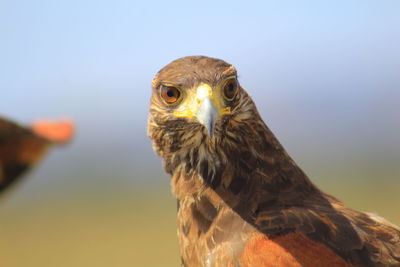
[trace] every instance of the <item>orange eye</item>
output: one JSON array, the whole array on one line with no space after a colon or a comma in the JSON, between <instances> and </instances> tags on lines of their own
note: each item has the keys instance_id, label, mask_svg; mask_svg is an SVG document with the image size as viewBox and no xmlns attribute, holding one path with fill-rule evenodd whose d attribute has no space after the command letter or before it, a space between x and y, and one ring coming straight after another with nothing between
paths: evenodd
<instances>
[{"instance_id":1,"label":"orange eye","mask_svg":"<svg viewBox=\"0 0 400 267\"><path fill-rule=\"evenodd\" d=\"M181 97L181 90L173 86L169 86L163 85L161 87L161 96L164 101L168 104L171 105L176 103Z\"/></svg>"},{"instance_id":2,"label":"orange eye","mask_svg":"<svg viewBox=\"0 0 400 267\"><path fill-rule=\"evenodd\" d=\"M237 93L238 89L238 83L236 78L231 78L226 81L224 86L223 89L223 95L226 100L231 101L233 100Z\"/></svg>"}]
</instances>

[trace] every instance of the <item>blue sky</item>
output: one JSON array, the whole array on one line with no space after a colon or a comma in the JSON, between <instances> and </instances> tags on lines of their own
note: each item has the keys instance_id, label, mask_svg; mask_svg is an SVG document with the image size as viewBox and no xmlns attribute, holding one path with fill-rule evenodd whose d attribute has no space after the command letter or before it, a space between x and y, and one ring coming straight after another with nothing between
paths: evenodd
<instances>
[{"instance_id":1,"label":"blue sky","mask_svg":"<svg viewBox=\"0 0 400 267\"><path fill-rule=\"evenodd\" d=\"M341 154L343 150L362 154L365 147L387 151L398 156L400 129L399 113L400 85L399 73L400 67L400 2L396 1L228 1L32 1L4 1L0 2L0 66L1 114L26 122L38 117L71 116L78 122L78 132L75 150L97 151L99 144L115 149L116 154L130 149L129 144L138 149L130 160L139 164L144 161L159 162L152 153L146 134L146 123L151 79L158 70L173 59L188 55L207 55L221 58L235 65L239 72L241 84L250 92L265 120L287 147L297 155L315 156L324 148L324 153Z\"/></svg>"},{"instance_id":2,"label":"blue sky","mask_svg":"<svg viewBox=\"0 0 400 267\"><path fill-rule=\"evenodd\" d=\"M60 96L81 98L81 102L89 101L92 96L90 92L112 96L111 88L103 88L109 85L114 86L115 94L124 94L128 97L144 98L148 96L149 81L157 70L173 59L186 55L203 54L222 58L237 65L245 81L249 81L253 91L264 90L284 80L290 87L290 92L321 90L349 91L346 87L346 83L368 78L374 82L380 78L388 80L387 90L397 78L397 70L399 66L400 20L398 15L400 3L396 1L337 1L329 3L325 1L265 1L244 3L228 1L177 2L107 1L1 1L0 6L0 31L1 35L0 52L1 88L7 91L7 102L16 107L15 103L16 97L25 96L55 97ZM337 82L336 88L310 88L321 84L309 84L309 79L321 83ZM145 107L142 100L137 107L142 111ZM293 85L289 79L301 80ZM270 94L278 94L271 89Z\"/></svg>"}]
</instances>

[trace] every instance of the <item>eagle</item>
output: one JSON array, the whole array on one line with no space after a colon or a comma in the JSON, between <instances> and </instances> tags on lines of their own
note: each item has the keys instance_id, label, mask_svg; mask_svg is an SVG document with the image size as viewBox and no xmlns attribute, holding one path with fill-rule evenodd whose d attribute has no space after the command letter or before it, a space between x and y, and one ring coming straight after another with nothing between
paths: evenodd
<instances>
[{"instance_id":1,"label":"eagle","mask_svg":"<svg viewBox=\"0 0 400 267\"><path fill-rule=\"evenodd\" d=\"M357 211L346 206L339 200L316 187L288 154L261 118L252 99L239 83L236 68L223 60L202 56L189 56L172 61L158 72L152 82L152 92L148 122L148 133L157 154L162 158L165 171L170 174L172 191L177 200L178 235L182 266L232 266L236 267L265 266L304 266L309 267L334 266L400 266L400 229L377 215Z\"/></svg>"},{"instance_id":2,"label":"eagle","mask_svg":"<svg viewBox=\"0 0 400 267\"><path fill-rule=\"evenodd\" d=\"M0 117L0 194L17 182L22 175L39 161L46 152L50 146L57 144L63 144L70 140L73 134L74 126L72 122L68 120L38 120L31 126L22 126L6 118Z\"/></svg>"}]
</instances>

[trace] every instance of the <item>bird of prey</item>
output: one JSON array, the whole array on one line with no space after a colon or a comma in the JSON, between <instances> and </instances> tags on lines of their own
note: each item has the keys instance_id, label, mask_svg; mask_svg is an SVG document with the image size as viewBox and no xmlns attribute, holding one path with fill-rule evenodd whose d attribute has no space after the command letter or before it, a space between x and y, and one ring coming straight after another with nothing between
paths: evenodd
<instances>
[{"instance_id":1,"label":"bird of prey","mask_svg":"<svg viewBox=\"0 0 400 267\"><path fill-rule=\"evenodd\" d=\"M292 159L262 120L252 99L239 83L235 67L222 60L201 56L191 56L175 60L160 70L152 82L152 93L148 123L148 133L153 143L154 150L162 157L165 171L171 175L172 190L177 199L178 212L178 235L182 266L233 266L237 267L264 266L400 266L400 229L379 216L354 210L345 206L342 202L318 189Z\"/></svg>"},{"instance_id":2,"label":"bird of prey","mask_svg":"<svg viewBox=\"0 0 400 267\"><path fill-rule=\"evenodd\" d=\"M73 134L73 123L67 120L63 121L40 120L36 121L31 127L24 127L4 118L0 118L0 193L16 182L27 170L40 160L50 146L54 144L60 144L69 141Z\"/></svg>"}]
</instances>

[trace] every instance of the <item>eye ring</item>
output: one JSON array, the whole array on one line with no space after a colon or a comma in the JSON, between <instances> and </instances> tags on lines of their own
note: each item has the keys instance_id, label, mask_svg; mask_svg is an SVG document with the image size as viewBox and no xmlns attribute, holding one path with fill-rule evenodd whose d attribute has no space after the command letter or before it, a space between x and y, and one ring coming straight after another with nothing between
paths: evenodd
<instances>
[{"instance_id":1,"label":"eye ring","mask_svg":"<svg viewBox=\"0 0 400 267\"><path fill-rule=\"evenodd\" d=\"M222 88L222 92L224 99L228 101L232 101L236 96L238 91L238 87L239 87L236 77L229 77L231 78L227 78Z\"/></svg>"},{"instance_id":2,"label":"eye ring","mask_svg":"<svg viewBox=\"0 0 400 267\"><path fill-rule=\"evenodd\" d=\"M175 86L171 85L161 85L160 88L160 96L164 103L165 103L170 106L175 105L180 101L182 97L182 93L181 89Z\"/></svg>"}]
</instances>

